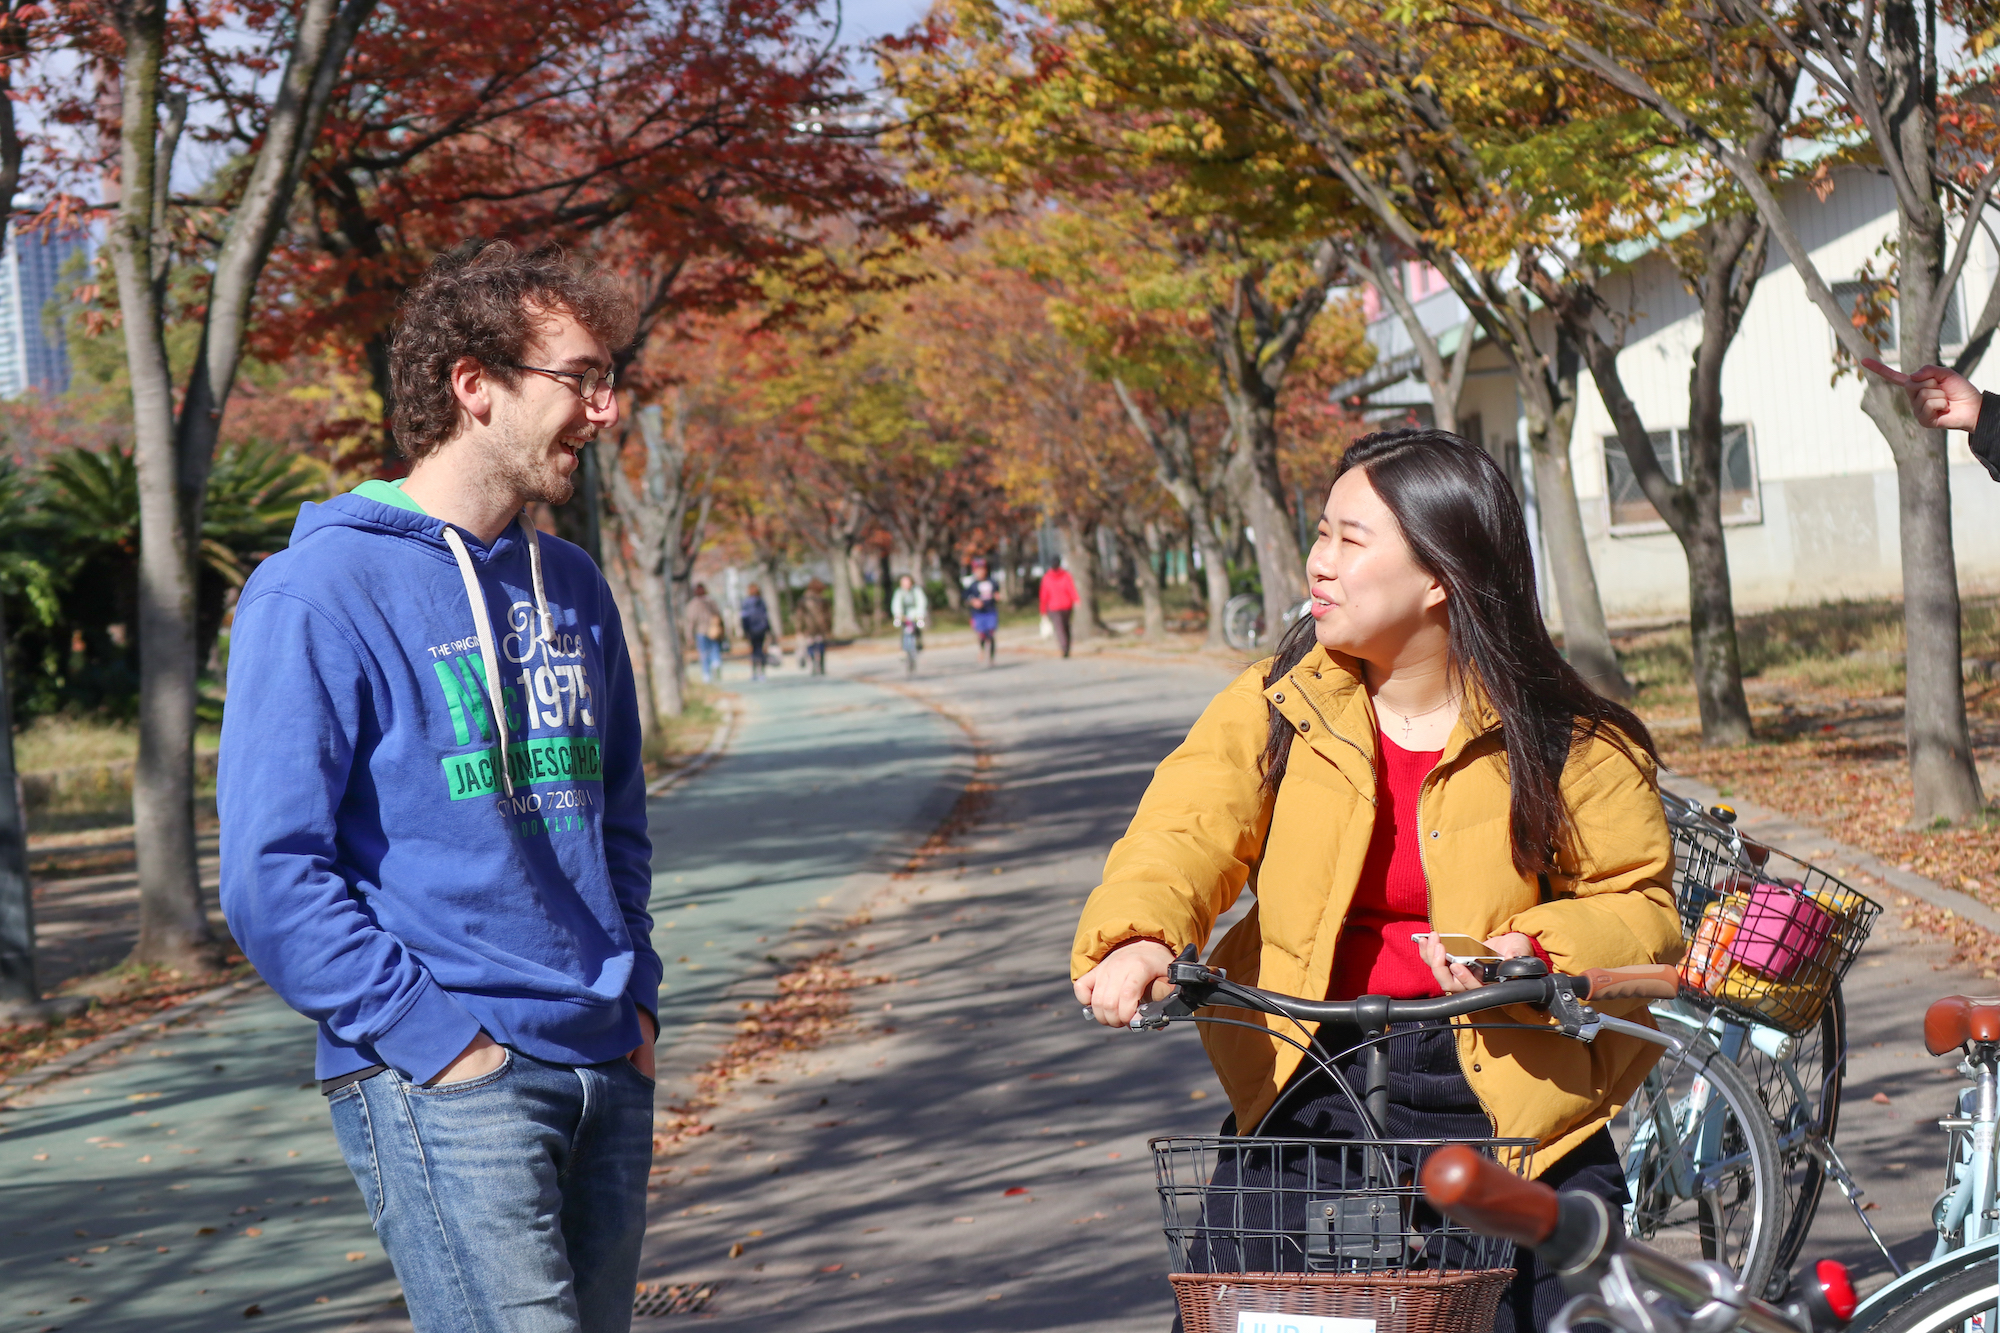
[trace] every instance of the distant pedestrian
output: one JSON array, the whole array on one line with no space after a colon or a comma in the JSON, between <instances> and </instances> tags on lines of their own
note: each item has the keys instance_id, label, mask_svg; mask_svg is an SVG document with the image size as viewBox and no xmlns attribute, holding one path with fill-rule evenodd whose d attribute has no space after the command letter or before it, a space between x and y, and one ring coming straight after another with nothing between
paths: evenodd
<instances>
[{"instance_id":1,"label":"distant pedestrian","mask_svg":"<svg viewBox=\"0 0 2000 1333\"><path fill-rule=\"evenodd\" d=\"M697 583L686 607L686 620L692 631L697 650L703 681L712 683L720 672L726 633L724 620L720 609L709 596L704 583Z\"/></svg>"},{"instance_id":2,"label":"distant pedestrian","mask_svg":"<svg viewBox=\"0 0 2000 1333\"><path fill-rule=\"evenodd\" d=\"M812 675L824 675L827 637L831 630L831 614L827 599L827 586L816 577L809 581L798 604L796 622L802 642L802 654Z\"/></svg>"},{"instance_id":3,"label":"distant pedestrian","mask_svg":"<svg viewBox=\"0 0 2000 1333\"><path fill-rule=\"evenodd\" d=\"M914 675L922 645L922 632L926 626L929 607L927 595L911 575L906 573L900 577L898 587L891 599L890 614L901 635L901 646L906 659L906 674Z\"/></svg>"},{"instance_id":4,"label":"distant pedestrian","mask_svg":"<svg viewBox=\"0 0 2000 1333\"><path fill-rule=\"evenodd\" d=\"M1041 613L1049 617L1062 658L1069 658L1071 647L1071 618L1078 601L1077 591L1072 577L1063 566L1061 556L1053 558L1041 581L1039 598Z\"/></svg>"},{"instance_id":5,"label":"distant pedestrian","mask_svg":"<svg viewBox=\"0 0 2000 1333\"><path fill-rule=\"evenodd\" d=\"M988 562L983 558L975 558L972 563L972 578L966 589L966 605L977 640L977 647L989 666L993 665L997 647L996 640L999 615L999 592L997 584L988 574Z\"/></svg>"},{"instance_id":6,"label":"distant pedestrian","mask_svg":"<svg viewBox=\"0 0 2000 1333\"><path fill-rule=\"evenodd\" d=\"M319 1025L315 1066L339 1145L398 1277L415 1333L624 1333L630 1325L653 1155L654 1047L661 963L650 942L652 877L634 672L611 593L590 556L532 527L524 506L570 500L579 447L619 422L611 353L631 340L635 313L616 281L578 273L554 246L525 252L498 241L447 250L404 298L389 354L395 444L414 462L406 482L366 481L352 493L302 507L288 546L260 564L239 597L219 774L223 906L235 941L273 990Z\"/></svg>"},{"instance_id":7,"label":"distant pedestrian","mask_svg":"<svg viewBox=\"0 0 2000 1333\"><path fill-rule=\"evenodd\" d=\"M740 605L739 617L749 649L752 680L760 680L765 677L768 666L768 657L765 646L771 630L769 613L758 584L751 583Z\"/></svg>"}]
</instances>

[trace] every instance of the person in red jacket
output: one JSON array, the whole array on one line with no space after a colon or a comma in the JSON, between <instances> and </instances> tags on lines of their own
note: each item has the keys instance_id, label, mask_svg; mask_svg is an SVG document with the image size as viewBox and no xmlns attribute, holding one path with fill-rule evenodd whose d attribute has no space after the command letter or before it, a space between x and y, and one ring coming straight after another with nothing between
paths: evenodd
<instances>
[{"instance_id":1,"label":"person in red jacket","mask_svg":"<svg viewBox=\"0 0 2000 1333\"><path fill-rule=\"evenodd\" d=\"M1061 556L1053 557L1049 568L1042 577L1039 596L1041 613L1050 618L1061 654L1065 659L1070 655L1071 641L1071 617L1078 600L1076 587L1071 576L1062 566Z\"/></svg>"}]
</instances>

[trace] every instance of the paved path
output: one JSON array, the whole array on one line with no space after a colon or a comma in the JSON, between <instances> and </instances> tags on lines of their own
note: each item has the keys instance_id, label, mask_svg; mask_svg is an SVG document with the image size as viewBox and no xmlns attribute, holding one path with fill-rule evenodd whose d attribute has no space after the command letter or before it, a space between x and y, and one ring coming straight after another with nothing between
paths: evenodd
<instances>
[{"instance_id":1,"label":"paved path","mask_svg":"<svg viewBox=\"0 0 2000 1333\"><path fill-rule=\"evenodd\" d=\"M0 1333L55 1328L164 1333L229 1327L256 1306L260 1329L336 1330L395 1296L397 1288L336 1148L312 1073L312 1027L261 989L21 1100L0 1125ZM763 955L853 875L881 869L915 833L933 827L962 783L966 746L959 729L909 699L868 686L788 672L741 691L746 706L732 749L691 784L653 806L659 943L669 961L664 1061L683 1069L698 1057L705 1019L729 982L762 965Z\"/></svg>"},{"instance_id":2,"label":"paved path","mask_svg":"<svg viewBox=\"0 0 2000 1333\"><path fill-rule=\"evenodd\" d=\"M1005 638L997 667L980 669L967 648L933 646L911 691L967 717L992 751L995 798L988 818L963 846L911 878L854 886L872 919L853 938L868 967L895 980L854 994L861 1032L739 1089L715 1117L720 1130L675 1159L655 1202L642 1279L721 1282L711 1308L717 1329L847 1330L1164 1329L1171 1315L1146 1138L1164 1132L1212 1132L1226 1108L1193 1033L1114 1034L1084 1022L1068 992L1067 952L1076 912L1156 765L1229 676L1221 667L1114 651L1066 660L1009 650ZM900 684L900 660L853 655L833 668Z\"/></svg>"}]
</instances>

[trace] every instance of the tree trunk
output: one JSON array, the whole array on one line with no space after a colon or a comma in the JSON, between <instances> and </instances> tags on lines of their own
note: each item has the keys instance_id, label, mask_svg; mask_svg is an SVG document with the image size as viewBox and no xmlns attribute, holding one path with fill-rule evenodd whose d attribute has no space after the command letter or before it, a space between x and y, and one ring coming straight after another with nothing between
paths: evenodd
<instances>
[{"instance_id":1,"label":"tree trunk","mask_svg":"<svg viewBox=\"0 0 2000 1333\"><path fill-rule=\"evenodd\" d=\"M1750 717L1743 687L1725 535L1721 520L1722 422L1721 366L1756 275L1736 273L1736 260L1728 261L1729 273L1720 273L1721 256L1711 247L1712 267L1695 283L1704 300L1704 332L1690 376L1687 476L1677 485L1666 476L1616 365L1619 350L1599 337L1594 324L1594 302L1563 306L1561 317L1574 321L1577 337L1584 344L1595 382L1617 428L1620 445L1641 488L1683 547L1688 575L1693 677L1705 746L1746 744L1751 737ZM1751 258L1753 268L1762 264L1760 246ZM1732 218L1712 227L1743 221Z\"/></svg>"},{"instance_id":2,"label":"tree trunk","mask_svg":"<svg viewBox=\"0 0 2000 1333\"><path fill-rule=\"evenodd\" d=\"M1612 649L1574 485L1570 449L1575 413L1580 348L1565 326L1558 325L1554 373L1546 376L1516 360L1535 476L1541 529L1563 622L1565 654L1572 666L1598 691L1613 699L1628 699L1633 694Z\"/></svg>"},{"instance_id":3,"label":"tree trunk","mask_svg":"<svg viewBox=\"0 0 2000 1333\"><path fill-rule=\"evenodd\" d=\"M1161 576L1142 532L1137 535L1124 533L1123 541L1143 613L1142 635L1145 641L1152 643L1164 642L1167 636L1166 621Z\"/></svg>"},{"instance_id":4,"label":"tree trunk","mask_svg":"<svg viewBox=\"0 0 2000 1333\"><path fill-rule=\"evenodd\" d=\"M1223 489L1213 469L1201 469L1196 458L1191 411L1164 410L1158 424L1141 406L1120 379L1111 381L1132 425L1154 452L1158 481L1178 503L1187 517L1192 545L1201 552L1207 600L1207 626L1204 648L1227 648L1222 612L1230 597L1226 546L1215 530L1213 503ZM1227 467L1227 451L1218 445L1217 451Z\"/></svg>"},{"instance_id":5,"label":"tree trunk","mask_svg":"<svg viewBox=\"0 0 2000 1333\"><path fill-rule=\"evenodd\" d=\"M1240 451L1231 463L1228 475L1234 497L1245 518L1260 577L1266 616L1273 638L1282 633L1291 612L1305 597L1304 563L1293 529L1293 519L1267 480L1267 469L1249 451ZM1275 435L1271 463L1275 467Z\"/></svg>"},{"instance_id":6,"label":"tree trunk","mask_svg":"<svg viewBox=\"0 0 2000 1333\"><path fill-rule=\"evenodd\" d=\"M638 603L630 558L626 552L623 526L614 515L600 530L605 559L601 567L608 588L626 631L625 638L635 677L635 694L642 704L639 710L643 738L650 738L658 729L658 720L653 702L652 640L654 633Z\"/></svg>"},{"instance_id":7,"label":"tree trunk","mask_svg":"<svg viewBox=\"0 0 2000 1333\"><path fill-rule=\"evenodd\" d=\"M135 461L140 492L140 564L138 622L140 652L139 748L134 773L134 826L141 912L133 961L187 971L207 970L220 960L202 901L195 847L193 758L199 668L197 569L204 493L223 414L238 370L255 286L285 219L337 75L374 0L306 0L264 132L211 270L201 336L178 420L164 343L162 309L170 262L166 215L168 178L186 102L177 95L164 125L159 118L166 10L159 0L143 0L112 10L126 50L122 61L119 210L109 241L119 290L133 403Z\"/></svg>"},{"instance_id":8,"label":"tree trunk","mask_svg":"<svg viewBox=\"0 0 2000 1333\"><path fill-rule=\"evenodd\" d=\"M1072 638L1074 642L1086 642L1109 633L1099 617L1096 602L1096 563L1091 541L1078 521L1066 517L1058 524L1057 531L1063 551L1064 566L1070 573L1076 589L1077 605L1072 615Z\"/></svg>"},{"instance_id":9,"label":"tree trunk","mask_svg":"<svg viewBox=\"0 0 2000 1333\"><path fill-rule=\"evenodd\" d=\"M121 81L120 202L108 242L119 290L131 390L141 538L137 614L140 654L139 751L135 765L133 806L141 924L133 961L187 971L205 971L220 961L200 895L193 820L193 746L195 707L195 554L175 449L173 389L162 334L161 292L166 260L155 249L165 190L158 108L165 16L163 4L146 2L118 12L125 51Z\"/></svg>"},{"instance_id":10,"label":"tree trunk","mask_svg":"<svg viewBox=\"0 0 2000 1333\"><path fill-rule=\"evenodd\" d=\"M603 469L607 495L630 548L628 575L644 638L651 692L648 701L655 727L663 729L686 708L686 664L674 602L676 563L690 499L685 482L685 402L678 400L673 434L668 434L659 405L640 407L634 414L645 456L641 485L635 489L619 456ZM620 434L621 447L630 434Z\"/></svg>"},{"instance_id":11,"label":"tree trunk","mask_svg":"<svg viewBox=\"0 0 2000 1333\"><path fill-rule=\"evenodd\" d=\"M31 1005L40 999L31 880L27 869L25 820L15 766L11 722L11 688L6 674L4 657L0 657L0 1011L10 1006ZM5 618L0 615L0 644L5 642Z\"/></svg>"},{"instance_id":12,"label":"tree trunk","mask_svg":"<svg viewBox=\"0 0 2000 1333\"><path fill-rule=\"evenodd\" d=\"M836 637L851 639L860 637L861 629L856 610L855 590L853 585L851 561L847 549L835 549L826 557L832 577L833 632Z\"/></svg>"}]
</instances>

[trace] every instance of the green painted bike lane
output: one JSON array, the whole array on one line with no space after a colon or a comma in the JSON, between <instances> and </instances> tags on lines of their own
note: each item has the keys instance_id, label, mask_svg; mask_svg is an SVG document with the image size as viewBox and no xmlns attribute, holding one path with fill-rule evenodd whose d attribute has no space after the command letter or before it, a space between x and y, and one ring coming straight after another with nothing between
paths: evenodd
<instances>
[{"instance_id":1,"label":"green painted bike lane","mask_svg":"<svg viewBox=\"0 0 2000 1333\"><path fill-rule=\"evenodd\" d=\"M332 1333L393 1299L398 1288L337 1148L311 1069L314 1028L262 988L202 1011L163 1032L21 1097L0 1118L0 1333L59 1329L173 1333L241 1325ZM737 980L770 969L765 960L796 924L837 908L854 875L885 869L913 836L937 823L960 788L965 746L956 728L907 698L851 681L784 674L741 690L742 711L729 749L679 790L653 804L655 942L667 964L661 1011L663 1087L700 1051L685 1040Z\"/></svg>"}]
</instances>

